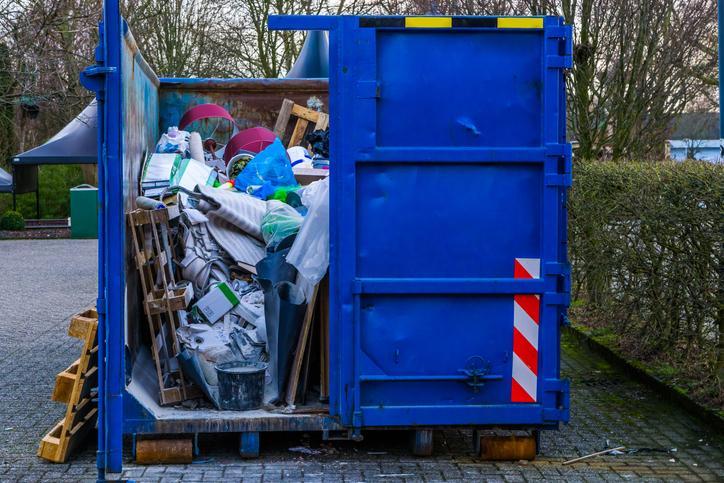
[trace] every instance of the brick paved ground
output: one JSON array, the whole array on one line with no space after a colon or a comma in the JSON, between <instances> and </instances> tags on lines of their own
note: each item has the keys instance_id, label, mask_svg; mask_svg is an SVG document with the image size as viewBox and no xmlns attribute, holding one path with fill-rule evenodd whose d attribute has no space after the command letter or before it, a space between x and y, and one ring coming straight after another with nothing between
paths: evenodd
<instances>
[{"instance_id":1,"label":"brick paved ground","mask_svg":"<svg viewBox=\"0 0 724 483\"><path fill-rule=\"evenodd\" d=\"M324 446L317 435L263 435L261 460L243 461L234 455L237 445L233 437L204 438L201 442L203 456L192 465L143 467L132 464L128 458L123 477L145 481L209 480L289 481L469 481L482 480L519 481L533 479L586 481L631 479L724 481L724 443L722 435L708 432L706 427L677 407L660 401L656 394L634 382L568 340L564 342L564 374L572 380L572 421L560 431L543 435L543 456L531 463L486 463L475 460L468 431L447 431L436 435L436 456L422 459L409 456L406 433L369 433L362 443L337 442ZM77 357L79 342L66 336L69 315L90 303L95 297L95 242L59 240L26 242L0 241L0 266L5 270L0 279L0 426L0 481L59 481L94 480L95 474L93 443L69 464L56 466L35 457L38 440L62 415L62 406L49 400L55 375ZM603 457L564 467L561 461L605 448L607 443L639 449L636 453ZM301 455L287 450L302 445L323 451L317 455Z\"/></svg>"}]
</instances>

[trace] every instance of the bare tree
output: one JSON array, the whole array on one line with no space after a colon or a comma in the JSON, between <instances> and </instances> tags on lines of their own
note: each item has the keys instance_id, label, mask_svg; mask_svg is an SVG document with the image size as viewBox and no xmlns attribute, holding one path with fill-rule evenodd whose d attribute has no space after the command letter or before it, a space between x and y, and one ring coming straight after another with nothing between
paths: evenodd
<instances>
[{"instance_id":1,"label":"bare tree","mask_svg":"<svg viewBox=\"0 0 724 483\"><path fill-rule=\"evenodd\" d=\"M123 11L141 51L146 59L159 75L172 77L209 76L223 75L225 71L226 53L224 42L219 33L219 28L227 15L231 14L227 2L220 0L127 0L123 6Z\"/></svg>"},{"instance_id":2,"label":"bare tree","mask_svg":"<svg viewBox=\"0 0 724 483\"><path fill-rule=\"evenodd\" d=\"M715 14L715 4L708 0L691 0L687 2L675 2L671 0L643 0L637 3L620 0L581 0L564 2L562 12L567 21L576 23L575 66L569 80L569 106L571 127L579 143L579 156L584 157L599 157L607 148L613 158L635 158L660 157L662 142L670 129L672 120L702 94L702 82L690 72L701 69L701 44L709 34Z\"/></svg>"},{"instance_id":3,"label":"bare tree","mask_svg":"<svg viewBox=\"0 0 724 483\"><path fill-rule=\"evenodd\" d=\"M0 103L14 107L16 147L23 150L41 142L78 113L92 99L92 95L79 84L79 72L92 62L93 48L97 42L97 26L101 0L61 0L53 2L44 2L36 0L0 0L0 35L5 41L9 54L8 72L11 78L10 87L0 93Z\"/></svg>"},{"instance_id":4,"label":"bare tree","mask_svg":"<svg viewBox=\"0 0 724 483\"><path fill-rule=\"evenodd\" d=\"M580 157L658 157L672 119L685 109L707 110L716 106L715 87L719 80L716 67L715 0L519 0L124 0L123 9L143 54L161 76L277 77L285 73L298 55L304 33L268 31L267 21L270 14L372 14L561 15L575 27L574 68L567 78L569 130L579 146L577 153ZM78 84L78 73L91 62L97 35L96 27L101 10L102 0L0 0L0 36L8 48L8 65L0 93L0 105L14 107L16 147L23 149L44 139L83 107L91 95ZM22 116L23 106L42 109L35 121Z\"/></svg>"}]
</instances>

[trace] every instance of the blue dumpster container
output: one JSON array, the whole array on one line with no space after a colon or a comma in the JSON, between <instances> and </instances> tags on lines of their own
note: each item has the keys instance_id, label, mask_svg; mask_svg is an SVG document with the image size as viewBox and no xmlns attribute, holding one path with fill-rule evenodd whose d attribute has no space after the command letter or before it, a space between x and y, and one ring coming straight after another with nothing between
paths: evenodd
<instances>
[{"instance_id":1,"label":"blue dumpster container","mask_svg":"<svg viewBox=\"0 0 724 483\"><path fill-rule=\"evenodd\" d=\"M534 429L554 428L568 419L568 384L560 378L559 327L564 323L569 294L566 230L566 188L571 184L571 150L565 139L564 69L571 67L571 30L559 17L271 17L272 29L328 30L330 42L329 104L331 120L330 394L328 414L274 414L263 411L245 412L164 411L143 393L133 369L142 351L135 333L143 322L126 235L124 211L131 209L144 152L152 149L162 129L175 124L187 107L204 102L222 102L236 115L269 125L273 120L260 117L263 109L278 109L283 97L304 98L328 87L325 82L308 80L158 79L142 58L115 2L106 2L97 63L82 74L84 84L98 93L100 118L99 188L104 202L99 230L99 471L121 471L122 435L157 433L241 432L242 454L258 450L259 432L296 430L344 433L354 438L370 428L502 427Z\"/></svg>"}]
</instances>

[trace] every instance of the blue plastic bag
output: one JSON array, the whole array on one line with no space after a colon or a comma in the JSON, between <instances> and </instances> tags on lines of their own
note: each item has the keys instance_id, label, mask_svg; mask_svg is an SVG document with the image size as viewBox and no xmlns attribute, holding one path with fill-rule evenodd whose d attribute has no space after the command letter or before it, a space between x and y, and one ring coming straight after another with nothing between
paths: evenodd
<instances>
[{"instance_id":1,"label":"blue plastic bag","mask_svg":"<svg viewBox=\"0 0 724 483\"><path fill-rule=\"evenodd\" d=\"M245 192L258 198L265 199L273 194L278 187L287 186L298 186L286 151L278 137L274 142L256 155L246 166L234 181L234 186L237 190Z\"/></svg>"}]
</instances>

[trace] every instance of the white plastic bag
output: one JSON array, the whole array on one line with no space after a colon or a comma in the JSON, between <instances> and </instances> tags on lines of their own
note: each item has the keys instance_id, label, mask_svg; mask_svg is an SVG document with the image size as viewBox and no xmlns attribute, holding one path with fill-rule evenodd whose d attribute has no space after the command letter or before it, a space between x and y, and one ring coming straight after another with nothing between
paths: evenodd
<instances>
[{"instance_id":1,"label":"white plastic bag","mask_svg":"<svg viewBox=\"0 0 724 483\"><path fill-rule=\"evenodd\" d=\"M177 153L185 156L186 152L189 148L189 139L190 135L189 132L179 130L175 125L168 128L167 132L162 134L156 146L156 153Z\"/></svg>"},{"instance_id":2,"label":"white plastic bag","mask_svg":"<svg viewBox=\"0 0 724 483\"><path fill-rule=\"evenodd\" d=\"M294 266L304 278L314 285L318 283L324 276L329 265L329 177L312 183L302 193L302 202L308 208L308 212L303 222L295 240L286 258L287 262Z\"/></svg>"}]
</instances>

